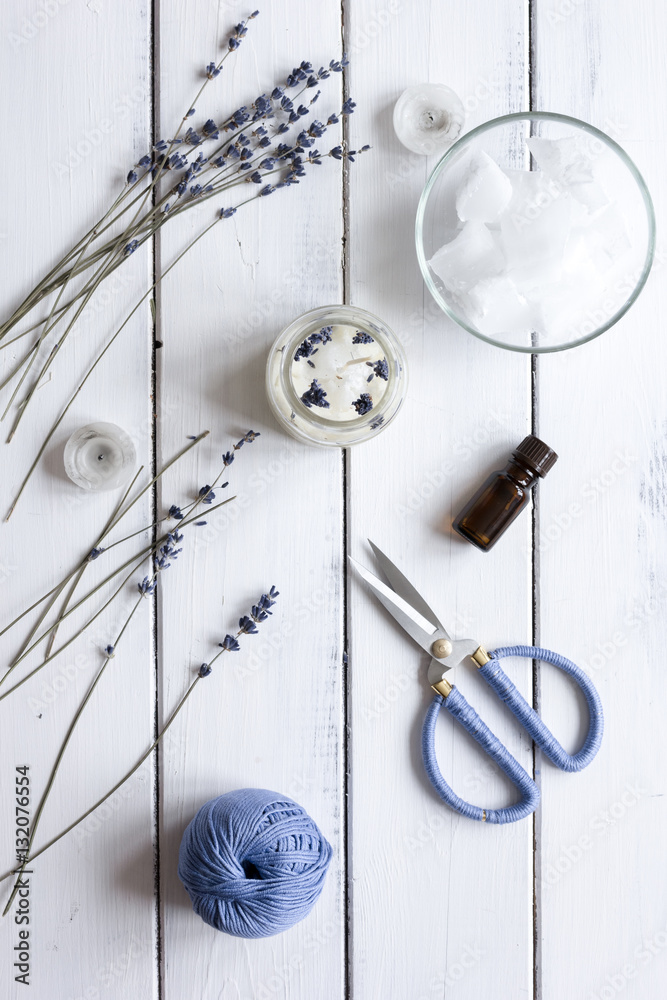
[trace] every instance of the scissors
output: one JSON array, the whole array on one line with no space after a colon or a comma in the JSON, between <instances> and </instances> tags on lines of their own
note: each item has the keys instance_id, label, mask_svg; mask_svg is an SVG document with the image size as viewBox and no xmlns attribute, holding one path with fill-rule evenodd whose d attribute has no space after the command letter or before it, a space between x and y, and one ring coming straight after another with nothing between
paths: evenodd
<instances>
[{"instance_id":1,"label":"scissors","mask_svg":"<svg viewBox=\"0 0 667 1000\"><path fill-rule=\"evenodd\" d=\"M599 695L587 675L568 659L547 649L531 646L502 647L488 653L477 641L470 639L453 640L425 600L393 563L369 540L372 549L389 586L350 557L350 562L378 599L416 643L431 656L427 679L436 696L427 711L422 733L422 755L426 772L439 797L453 809L465 817L494 824L514 822L529 816L538 807L540 792L534 781L485 724L461 693L444 675L470 656L485 681L512 712L549 760L562 770L569 772L579 771L590 763L599 749L603 732L603 714ZM443 707L465 728L516 786L522 797L519 803L500 809L483 809L459 798L443 777L436 759L434 741L437 718ZM501 660L512 655L547 662L563 670L578 684L586 699L589 715L589 729L581 750L570 756L518 691L501 667Z\"/></svg>"}]
</instances>

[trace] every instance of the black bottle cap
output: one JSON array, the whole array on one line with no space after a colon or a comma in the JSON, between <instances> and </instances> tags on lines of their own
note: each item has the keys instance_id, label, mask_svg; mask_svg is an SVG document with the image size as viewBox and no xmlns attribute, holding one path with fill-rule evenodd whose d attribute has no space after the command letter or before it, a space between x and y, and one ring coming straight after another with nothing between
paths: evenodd
<instances>
[{"instance_id":1,"label":"black bottle cap","mask_svg":"<svg viewBox=\"0 0 667 1000\"><path fill-rule=\"evenodd\" d=\"M523 459L539 476L544 477L553 466L558 459L558 455L542 441L534 435L528 435L520 444L512 454L517 458Z\"/></svg>"}]
</instances>

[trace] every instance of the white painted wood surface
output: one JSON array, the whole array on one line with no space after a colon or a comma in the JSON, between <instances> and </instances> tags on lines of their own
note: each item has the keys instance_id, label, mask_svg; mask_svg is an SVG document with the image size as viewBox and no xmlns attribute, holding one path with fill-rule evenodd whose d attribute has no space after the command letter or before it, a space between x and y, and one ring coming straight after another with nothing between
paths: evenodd
<instances>
[{"instance_id":1,"label":"white painted wood surface","mask_svg":"<svg viewBox=\"0 0 667 1000\"><path fill-rule=\"evenodd\" d=\"M200 687L154 765L143 768L122 799L36 863L31 878L31 987L36 1000L182 1000L437 998L662 998L667 952L665 890L662 635L666 589L662 246L646 291L617 327L586 348L538 360L534 403L530 361L475 341L439 315L421 281L412 246L415 205L432 163L405 151L393 137L390 108L403 87L426 79L448 83L464 98L469 125L528 106L577 115L613 134L647 176L660 224L664 215L664 18L658 5L473 0L467 4L396 0L282 0L267 7L199 110L214 115L252 99L304 58L321 63L348 50L347 88L359 107L350 122L350 142L374 147L344 178L338 164L328 163L296 189L249 208L210 234L166 279L158 297L156 399L151 375L152 319L141 309L70 414L23 503L0 533L1 625L57 580L93 542L115 496L82 497L61 473L61 449L70 431L93 419L109 419L128 429L147 468L153 463L153 410L158 463L172 455L188 435L209 428L212 435L163 482L161 503L179 502L216 472L221 453L250 426L262 435L229 469L236 502L212 518L163 584L155 623L143 607L76 733L42 824L45 838L103 793L142 751L202 660L259 593L275 582L282 594L272 622ZM0 76L11 157L0 205L3 316L104 207L132 162L150 145L153 120L168 135L230 26L248 12L240 3L8 0L0 11ZM533 822L488 829L450 814L433 794L421 767L418 739L429 695L419 654L344 568L345 554L369 561L365 538L376 540L413 578L455 631L497 645L535 638L584 664L599 685L608 724L601 754L587 772L570 777L536 760L544 801ZM194 915L176 873L179 836L200 805L218 793L247 784L284 791L307 807L335 848L325 893L308 920L278 938L247 942L219 935ZM397 422L374 441L348 453L305 448L280 434L262 391L265 351L280 328L305 309L342 299L378 312L403 338L410 366L410 395ZM111 613L0 707L0 847L3 871L13 859L14 768L29 763L33 794L41 792L56 747L121 618ZM446 523L473 488L530 428L531 420L562 456L541 490L534 530L526 514L488 556L451 537ZM66 385L149 284L153 258L132 260L137 285L116 288L83 325L16 441L1 451L0 502L6 506ZM501 806L512 792L463 734L442 717L438 733L439 760L458 791L483 805ZM469 670L455 681L526 768L534 766L531 743ZM543 668L536 685L544 718L573 747L580 735L578 703L570 686ZM17 924L0 922L0 996L25 996L12 967ZM208 211L163 231L156 264L164 270ZM322 88L321 115L341 102L339 77ZM530 667L512 663L518 687L531 697ZM128 532L152 520L148 501L128 518ZM17 646L2 639L3 664Z\"/></svg>"}]
</instances>

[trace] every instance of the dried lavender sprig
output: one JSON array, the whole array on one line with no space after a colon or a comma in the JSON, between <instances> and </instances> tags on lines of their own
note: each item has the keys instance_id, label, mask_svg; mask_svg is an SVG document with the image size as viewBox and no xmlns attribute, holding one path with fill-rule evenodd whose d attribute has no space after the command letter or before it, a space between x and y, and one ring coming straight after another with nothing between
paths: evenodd
<instances>
[{"instance_id":1,"label":"dried lavender sprig","mask_svg":"<svg viewBox=\"0 0 667 1000\"><path fill-rule=\"evenodd\" d=\"M342 60L338 62L331 59L328 70L322 68L315 74L308 77L304 86L296 94L293 101L297 101L303 92L313 86L322 80L327 79L331 72L341 72L343 68L348 63L345 55ZM101 255L116 247L118 243L122 241L126 242L129 235L129 230L127 229L111 243L95 252L95 256L88 261L84 266L77 268L75 273L80 273L84 270ZM146 192L142 191L124 208L122 213L111 220L101 228L99 222L95 228L90 232L93 233L97 227L98 236L112 225L137 201L144 198ZM303 62L301 66L294 70L288 79L286 86L293 86L296 80L306 78L306 72L312 72L312 68L310 64ZM249 114L243 119L243 123L246 123L248 119L253 124L272 116L272 111L258 112L250 119ZM236 111L227 120L215 127L221 131L226 130L232 123L236 128L235 118L240 113ZM235 141L239 137L233 134L229 139L222 143L211 155L210 160L221 152L225 146ZM42 288L43 295L49 294L57 287L62 278L61 276L58 281ZM0 328L0 339L4 336L10 326L12 325L11 320ZM274 90L272 95L272 99L278 99L275 96L278 91L282 97L282 89L279 87ZM167 164L168 157L165 155L158 166L163 167ZM49 273L48 277L52 277L59 269L59 264ZM159 202L157 207L164 204L165 200L171 196L170 192ZM153 171L148 168L145 172L144 177L152 175ZM266 95L262 95L250 106L253 107ZM185 154L186 158L189 153L194 151L199 146L195 146ZM75 255L78 244L74 251L70 251L67 257ZM123 197L128 193L126 189L119 198ZM239 110L245 111L245 107ZM45 283L43 281L38 288ZM172 143L177 140L171 140L171 145ZM40 295L40 299L44 296Z\"/></svg>"},{"instance_id":2,"label":"dried lavender sprig","mask_svg":"<svg viewBox=\"0 0 667 1000\"><path fill-rule=\"evenodd\" d=\"M36 349L36 343L29 350L9 373L0 384L0 390L2 390L18 373L31 356Z\"/></svg>"},{"instance_id":3,"label":"dried lavender sprig","mask_svg":"<svg viewBox=\"0 0 667 1000\"><path fill-rule=\"evenodd\" d=\"M113 256L117 251L113 245L106 263L91 280L89 292L54 350L34 382L30 392L23 400L7 441L11 441L30 401L49 368L57 349L71 331L78 318L99 285L115 268L113 264ZM97 236L97 226L94 226L84 241L77 261L64 280L57 300L47 320L46 325L34 350L29 356L22 376L10 398L5 411L0 419L4 419L8 410L14 401L37 356L38 347L55 324L51 322L53 313L68 282L77 271L77 264L81 263L81 258L89 245ZM228 50L217 66L210 64L207 68L207 78L200 88L193 103L197 102L208 82L220 73L223 63L229 54L238 48L242 39L247 32L246 21L241 21L235 28L228 41ZM155 187L168 157L168 152L163 159L158 170L153 172L153 181L143 193L143 199L130 225L130 232ZM0 341L11 328L17 313L0 329ZM100 221L105 222L125 195L124 191ZM193 108L184 115L177 136L185 122L194 112ZM137 179L132 170L126 179L129 185ZM253 19L260 13L256 10L247 20ZM31 308L41 297L33 297ZM50 293L45 289L44 294Z\"/></svg>"},{"instance_id":4,"label":"dried lavender sprig","mask_svg":"<svg viewBox=\"0 0 667 1000\"><path fill-rule=\"evenodd\" d=\"M24 301L17 307L11 317L0 326L0 341L4 340L7 333L23 316L28 314L38 303L44 297L41 292L47 281L53 278L70 259L76 256L80 248L97 229L98 234L104 231L116 221L131 205L127 206L120 215L112 219L100 229L98 228L126 197L130 190L126 186L117 197L111 207L101 218L48 273L31 291ZM43 319L37 326L44 322ZM133 202L139 199L135 198Z\"/></svg>"},{"instance_id":5,"label":"dried lavender sprig","mask_svg":"<svg viewBox=\"0 0 667 1000\"><path fill-rule=\"evenodd\" d=\"M48 334L59 321L60 317L54 320L54 316L69 281L65 281L60 288L48 315L42 331L26 363L24 372L14 390L0 419L4 420L8 411L19 392L35 361L40 347ZM9 443L15 432L22 414L41 381L46 369L43 368L27 397L23 402L21 410L8 438ZM94 227L82 244L75 264L82 259L86 251L97 235L97 228ZM120 195L100 221L104 222L111 213L112 214L119 202ZM79 317L77 312L72 323ZM62 339L56 347L56 349L60 346ZM84 305L89 300L84 299Z\"/></svg>"},{"instance_id":6,"label":"dried lavender sprig","mask_svg":"<svg viewBox=\"0 0 667 1000\"><path fill-rule=\"evenodd\" d=\"M367 393L361 393L360 397L351 404L359 415L364 415L371 411L373 407L373 401L371 395Z\"/></svg>"},{"instance_id":7,"label":"dried lavender sprig","mask_svg":"<svg viewBox=\"0 0 667 1000\"><path fill-rule=\"evenodd\" d=\"M156 280L132 309L122 324L107 342L105 346L91 365L61 413L52 426L40 448L26 476L22 482L5 518L5 522L9 520L18 501L34 472L49 442L80 392L92 374L127 324L143 303L167 274L171 271L187 252L195 246L208 232L217 223L217 219L210 224L181 251L174 260Z\"/></svg>"},{"instance_id":8,"label":"dried lavender sprig","mask_svg":"<svg viewBox=\"0 0 667 1000\"><path fill-rule=\"evenodd\" d=\"M185 506L185 514L181 508L174 504L170 508L169 512L164 516L134 532L113 542L102 549L94 547L84 563L97 559L102 552L107 553L117 546L126 542L148 530L159 526L170 518L183 521L183 525L192 521L184 521L200 504L210 505L215 498L214 490L229 486L226 482L220 485L220 481L234 458L234 452L240 450L244 443L253 443L261 434L249 429L233 447L233 451L223 454L223 467L213 480L213 484L202 487L197 496L191 503ZM162 472L166 471L166 465Z\"/></svg>"},{"instance_id":9,"label":"dried lavender sprig","mask_svg":"<svg viewBox=\"0 0 667 1000\"><path fill-rule=\"evenodd\" d=\"M99 286L111 272L111 261L105 261L100 267L91 280L90 287L69 323L48 357L25 398L21 402L18 412L7 439L7 443L10 443L29 404L50 366L56 354L74 327L78 319ZM14 391L0 420L4 419L36 357L35 353L27 366L22 377ZM40 344L51 329L48 325L41 335ZM60 292L59 298L66 286L66 282Z\"/></svg>"},{"instance_id":10,"label":"dried lavender sprig","mask_svg":"<svg viewBox=\"0 0 667 1000\"><path fill-rule=\"evenodd\" d=\"M230 54L238 49L242 39L247 33L247 21L253 20L259 15L259 11L254 11L245 21L241 21L235 28L228 40L228 50L217 65L209 63L205 79L198 91L189 109L183 117L174 139L178 138L185 123L195 113L195 106L204 90L210 81L220 73L224 62ZM148 199L159 181L164 166L175 143L173 139L168 147L161 164L156 171L151 183L145 193L145 198ZM131 173L127 179L130 180Z\"/></svg>"},{"instance_id":11,"label":"dried lavender sprig","mask_svg":"<svg viewBox=\"0 0 667 1000\"><path fill-rule=\"evenodd\" d=\"M263 169L263 163L267 163L264 176L273 171L269 168L276 162L286 161L301 154L326 132L329 126L339 122L339 116L346 117L353 113L355 104L348 99L339 113L330 115L326 124L313 120L308 129L302 129L292 147L282 144L275 149L261 148L255 157L248 157L238 168L231 164L225 165L218 173L218 181L213 177L213 184L209 182L203 190L209 197L242 181L248 182L261 183L261 174L256 170L248 175L247 171L257 164ZM349 157L356 155L356 151L352 150L345 154L340 146L335 146L327 155L340 159L345 155ZM308 161L314 164L321 163L321 154L314 149L308 156ZM181 212L192 205L192 200L178 207L174 214ZM359 152L363 152L371 147L365 146ZM197 196L199 202L208 199ZM219 184L221 178L225 182Z\"/></svg>"},{"instance_id":12,"label":"dried lavender sprig","mask_svg":"<svg viewBox=\"0 0 667 1000\"><path fill-rule=\"evenodd\" d=\"M12 438L29 402L37 388L45 376L58 348L71 331L80 315L92 296L99 286L122 262L127 253L117 256L120 247L135 230L131 228L126 231L112 243L108 245L108 256L104 264L88 283L84 289L85 295L84 300L74 316L53 352L44 365L27 397L22 401L20 409L8 440ZM205 190L209 195L226 189L244 180L252 180L256 182L261 179L257 171L252 174L242 178L238 176L230 176L230 172L236 175L240 174L241 168L235 170L232 162L224 170L215 172L213 177L219 179L224 178L227 182L223 185L219 183L206 186ZM164 224L165 218L155 221L155 215L160 205L164 203L170 195L166 194L159 204L149 212L140 223L136 232L142 232L147 223L152 219L154 224L150 225L142 240L134 239L125 245L125 252L130 247L134 249L154 236L160 225ZM277 155L283 161L286 157L285 152L280 150L260 150L260 154L241 165L249 169L254 163L259 162L260 170L276 160ZM321 136L326 129L321 123L313 122L308 130L300 132L295 150L287 150L287 156L295 151L304 152L299 147L298 143L303 140L304 144L310 145L315 140L305 138L309 136ZM6 408L9 409L36 357L36 348L35 353L31 353L26 360L28 362L22 378L13 393ZM350 114L354 107L354 103L347 99L340 114ZM192 206L194 199L193 197L178 208L177 214ZM254 120L261 119L273 113L263 109L261 113L256 113ZM310 162L319 163L321 159L315 150L314 155L310 153L308 158ZM42 333L38 346L55 323L49 323ZM80 268L81 272L89 267L92 262L91 258L83 262ZM65 285L72 275L77 272L77 265L65 276ZM266 133L265 129L261 126L252 133L254 137L261 133ZM257 146L262 146L269 142L268 136L263 136ZM276 188L269 186L260 193L264 195L272 192ZM64 288L61 287L58 299L54 305L51 316L56 309ZM339 121L336 115L330 115L327 124ZM203 158L202 163L208 165L204 167L204 171L211 169L212 164ZM93 258L98 259L98 255L106 253L107 248L102 248L101 252L97 250ZM239 141L242 136L233 137L228 142ZM289 179L275 186L278 187L283 186L283 183L289 183ZM305 114L308 110L300 107L299 111ZM186 174L194 171L194 164ZM335 155L334 149L327 155ZM297 112L292 112L298 121ZM169 207L165 203L164 212ZM59 321L62 317L59 312L59 318L55 322ZM325 72L321 69L320 75ZM202 185L196 185L198 189ZM82 253L86 250L84 246ZM201 152L198 159L201 159ZM265 103L270 106L269 102ZM247 152L247 149L242 151Z\"/></svg>"},{"instance_id":13,"label":"dried lavender sprig","mask_svg":"<svg viewBox=\"0 0 667 1000\"><path fill-rule=\"evenodd\" d=\"M107 264L106 268L100 271L96 277L92 281L85 300L70 324L64 336L67 336L83 308L102 280L107 277L109 273L119 265L120 261L114 261L112 258ZM164 218L155 227L148 232L143 241L144 242L152 236L160 225L164 224ZM42 370L36 384L38 384L48 368L52 359L50 358ZM17 421L20 420L29 399L23 402L23 407ZM140 243L137 239L132 242L132 250ZM127 230L123 235L121 240L116 242L123 242L127 237ZM193 203L189 202L188 207Z\"/></svg>"},{"instance_id":14,"label":"dried lavender sprig","mask_svg":"<svg viewBox=\"0 0 667 1000\"><path fill-rule=\"evenodd\" d=\"M0 326L0 350L37 328L46 322L47 317L40 320L9 341L4 339L11 328L34 309L46 297L58 288L64 281L88 269L89 265L79 264L75 271L62 271L62 269L77 253L81 244L86 240L89 235L97 230L97 237L114 225L144 194L140 191L119 214L102 226L100 220L64 258L54 266L48 274L36 285L31 294L36 295L31 304L19 306L8 320ZM112 241L96 251L94 257L88 258L92 264L106 253L122 239L122 233ZM68 310L74 302L86 292L85 286L75 297L56 309L56 314ZM128 194L127 187L118 198L117 202Z\"/></svg>"},{"instance_id":15,"label":"dried lavender sprig","mask_svg":"<svg viewBox=\"0 0 667 1000\"><path fill-rule=\"evenodd\" d=\"M315 406L321 408L330 408L330 403L327 398L327 394L322 388L317 379L313 379L310 386L300 397L304 405L308 408Z\"/></svg>"},{"instance_id":16,"label":"dried lavender sprig","mask_svg":"<svg viewBox=\"0 0 667 1000\"><path fill-rule=\"evenodd\" d=\"M298 178L302 176L305 165L311 165L321 161L323 156L340 160L346 160L350 157L369 150L371 146L365 146L358 150L347 152L340 146L336 146L324 154L320 154L315 150L311 156L316 154L318 159L312 159L308 157L305 163L301 161L290 166L284 165L266 173L265 177L287 171L287 178L276 184L268 184L259 191L257 197L264 197L284 187L299 183ZM221 186L208 193L203 194L198 200L198 205L243 182L237 180L232 183ZM232 216L240 206L254 199L248 199L233 208L224 209L227 214L220 216L224 219ZM174 216L184 209L177 209L173 211Z\"/></svg>"},{"instance_id":17,"label":"dried lavender sprig","mask_svg":"<svg viewBox=\"0 0 667 1000\"><path fill-rule=\"evenodd\" d=\"M42 814L54 783L55 778L69 743L79 721L94 691L97 686L141 603L143 596L140 586L140 595L131 609L113 644L106 647L104 661L97 673L86 695L74 714L58 753L31 823L28 838L28 845L25 851L25 856L18 874L15 886L3 911L2 916L6 915L10 909L19 887L22 875L28 863L28 856L32 847ZM154 574L154 580L165 567L165 565L156 566ZM174 560L179 552L171 551L170 560ZM176 532L175 539L179 541L183 536Z\"/></svg>"},{"instance_id":18,"label":"dried lavender sprig","mask_svg":"<svg viewBox=\"0 0 667 1000\"><path fill-rule=\"evenodd\" d=\"M4 634L44 601L55 594L56 598L63 588L81 568L86 566L91 559L91 552L96 552L108 533L118 524L143 496L152 488L162 475L210 433L206 430L198 435L192 437L187 445L182 448L179 452L166 462L163 466L139 492L126 507L119 511L117 515L111 520L97 539L96 543L87 553L80 564L73 569L71 573L8 624L0 630L0 637ZM119 571L129 565L129 560Z\"/></svg>"},{"instance_id":19,"label":"dried lavender sprig","mask_svg":"<svg viewBox=\"0 0 667 1000\"><path fill-rule=\"evenodd\" d=\"M68 606L88 564L87 558L81 565L78 570L63 580L51 598L46 604L18 652L17 657L25 650L73 576L75 576L67 593L58 616L58 620L62 617ZM112 524L115 517L122 508L143 469L141 465L108 520L97 544L100 544ZM57 628L51 632L45 652L45 657L50 654L57 632Z\"/></svg>"},{"instance_id":20,"label":"dried lavender sprig","mask_svg":"<svg viewBox=\"0 0 667 1000\"><path fill-rule=\"evenodd\" d=\"M173 537L173 532L167 532L139 554L138 561L117 589L99 610L85 624L54 652L51 653L53 642L49 642L49 648L43 662L31 671L12 687L0 696L0 700L9 695L55 658L88 628L116 598L125 585L147 556L152 554ZM24 645L19 655L17 655L0 681L0 686L16 666L38 645L40 641L59 627L60 623L91 597L102 587L138 557L136 555L110 574L69 610L64 610L59 617L46 632L28 646ZM201 515L194 513L199 504L210 504L214 498L213 487L207 486L201 489L196 499L187 510L187 517L179 510L179 529L194 523L198 525L207 523L195 520ZM246 443L252 443L261 435L250 429L233 447L233 451L223 455L223 468L214 481L214 488L227 468L234 460L234 454ZM94 548L87 559L94 559L103 551L107 551L126 539L122 539L103 549ZM211 508L211 513L236 498L232 497ZM121 517L117 516L111 523L111 527L118 523ZM193 438L194 444L205 435ZM35 633L39 623L30 635ZM171 465L177 459L172 459Z\"/></svg>"},{"instance_id":21,"label":"dried lavender sprig","mask_svg":"<svg viewBox=\"0 0 667 1000\"><path fill-rule=\"evenodd\" d=\"M104 661L92 682L84 698L76 710L57 754L52 768L34 814L30 827L28 838L28 845L20 868L18 869L16 883L3 911L1 916L6 916L10 909L21 882L22 876L29 862L29 856L44 808L51 792L54 782L67 748L82 714L89 702L110 661L110 656L106 656ZM141 597L133 607L116 641L118 643L139 605Z\"/></svg>"},{"instance_id":22,"label":"dried lavender sprig","mask_svg":"<svg viewBox=\"0 0 667 1000\"><path fill-rule=\"evenodd\" d=\"M139 568L148 556L152 555L170 538L171 532L167 532L155 542L148 546L138 555L137 554L108 576L75 604L70 607L61 618L44 632L18 657L13 662L0 680L1 685L7 677L52 630L58 626L107 583L125 569L132 563L132 568L115 592L93 616L54 652L13 686L0 695L0 701L7 697L14 691L43 668L46 664L54 659L78 638L102 613L115 599L132 576ZM179 524L179 529L193 524L198 525L204 523L196 520L201 514L196 514ZM209 511L212 513L234 500L234 496L212 507Z\"/></svg>"},{"instance_id":23,"label":"dried lavender sprig","mask_svg":"<svg viewBox=\"0 0 667 1000\"><path fill-rule=\"evenodd\" d=\"M241 649L237 638L242 634L252 634L240 626L245 618L241 618L236 636L226 635L220 646L220 650L206 663L202 663L193 679L160 732L136 763L107 793L56 836L49 841L37 851L27 854L22 863L23 868L45 852L85 819L125 784L150 756L159 744L177 717L199 681L212 673L212 666L224 652L233 652ZM263 594L258 603L259 607L268 613L268 608L274 605L279 593L273 585L268 594ZM0 882L14 876L19 869L13 868L0 876ZM266 617L254 617L255 607L253 607L253 620L263 622Z\"/></svg>"},{"instance_id":24,"label":"dried lavender sprig","mask_svg":"<svg viewBox=\"0 0 667 1000\"><path fill-rule=\"evenodd\" d=\"M0 695L0 702L8 697L56 658L78 638L113 602L145 561L146 554L132 566L129 573L122 581L120 585L89 620L56 650L44 657L43 661L25 675L11 687ZM47 636L49 632L45 632L18 657L13 662L2 678L2 683L22 660ZM63 619L69 615L76 607L65 612ZM60 620L52 628L59 626Z\"/></svg>"},{"instance_id":25,"label":"dried lavender sprig","mask_svg":"<svg viewBox=\"0 0 667 1000\"><path fill-rule=\"evenodd\" d=\"M127 228L110 242L97 250L89 257L74 267L72 271L64 273L43 289L43 297L57 289L63 280L67 280L76 274L82 273L98 260L110 252L117 250L123 245L129 243L131 237L144 233L144 238L139 240L137 245L141 246L153 234L154 230L149 224L151 220L155 220L168 201L174 197L173 190L165 194L136 225ZM235 142L239 137L232 134L211 156L205 170L213 169L212 160L225 146ZM71 305L75 300L85 293L85 288L67 305ZM124 263L121 258L114 265L114 269ZM188 207L192 207L193 199L186 202ZM43 320L34 326L42 325ZM189 152L195 152L193 147Z\"/></svg>"},{"instance_id":26,"label":"dried lavender sprig","mask_svg":"<svg viewBox=\"0 0 667 1000\"><path fill-rule=\"evenodd\" d=\"M298 178L303 175L304 169L303 162L297 157L293 156L292 161L287 171L287 175L280 181L276 185L268 184L260 190L258 196L261 197L271 193L280 187L289 186L294 183L298 183ZM51 430L49 435L43 445L21 486L17 495L5 519L9 519L16 503L29 479L33 473L42 453L55 430L64 413L63 413ZM104 355L117 335L120 333L121 327L107 344L105 348L91 367L76 391L75 396L80 390L85 382ZM154 284L153 288L164 276L193 245L200 238L214 225L212 224L203 231L196 240L191 242L164 273ZM345 155L352 160L356 151L352 150L344 153L340 146L329 151L328 155L341 160ZM321 155L315 150L309 154L307 159L309 163L321 163ZM343 105L342 114L351 114L354 108L354 102L348 99ZM232 209L227 209L222 211L220 217L225 218L234 213L240 205ZM127 318L123 326L128 322L130 317L140 304L142 300L137 305ZM324 126L318 125L320 130L319 134L326 129ZM292 155L297 150L290 150L288 155ZM241 205L253 199L249 198L242 202ZM67 409L73 400L73 396L66 408ZM149 289L148 295L152 289ZM336 120L335 116L331 117ZM362 151L367 148L363 147Z\"/></svg>"},{"instance_id":27,"label":"dried lavender sprig","mask_svg":"<svg viewBox=\"0 0 667 1000\"><path fill-rule=\"evenodd\" d=\"M239 203L233 210L222 210L216 219L211 223L181 251L162 274L158 276L146 293L142 296L121 325L108 341L86 373L60 415L50 429L26 475L23 480L4 520L9 520L17 503L25 489L51 439L71 406L87 381L131 318L145 300L190 249L194 247L217 223L221 218L227 218L234 212L244 205L276 190L278 186L289 186L293 183L298 183L298 177L302 168L300 163L296 168L297 177L282 184L265 189ZM329 155L335 156L333 149Z\"/></svg>"}]
</instances>

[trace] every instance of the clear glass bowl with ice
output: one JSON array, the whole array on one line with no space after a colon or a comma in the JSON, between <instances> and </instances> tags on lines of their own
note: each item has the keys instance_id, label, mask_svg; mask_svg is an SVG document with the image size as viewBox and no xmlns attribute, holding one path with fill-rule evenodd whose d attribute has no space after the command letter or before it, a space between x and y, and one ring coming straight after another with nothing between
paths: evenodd
<instances>
[{"instance_id":1,"label":"clear glass bowl with ice","mask_svg":"<svg viewBox=\"0 0 667 1000\"><path fill-rule=\"evenodd\" d=\"M653 262L655 223L651 199L642 176L625 152L604 133L577 119L551 113L518 113L489 121L461 137L439 161L422 194L417 214L416 241L419 262L427 287L444 312L470 333L503 348L530 353L556 351L582 344L604 332L626 312L643 287Z\"/></svg>"}]
</instances>

